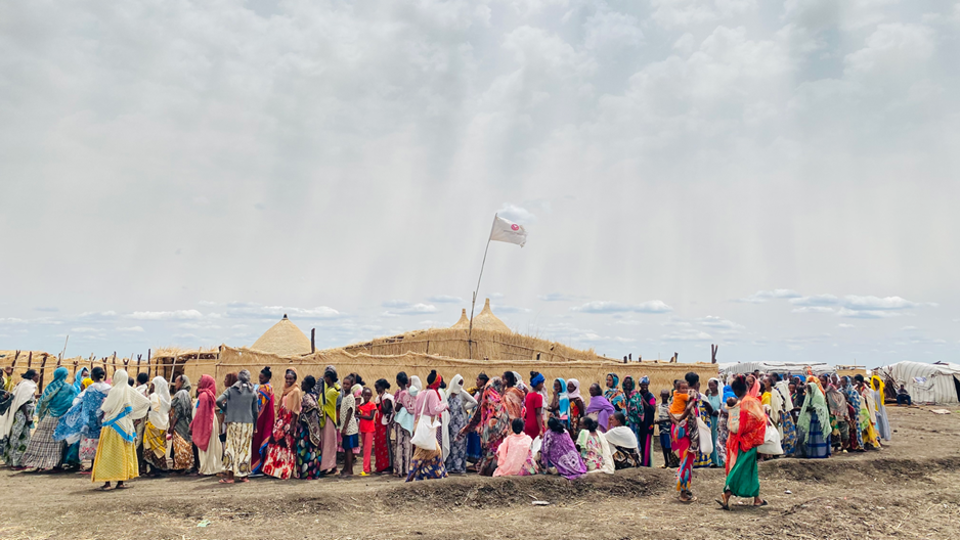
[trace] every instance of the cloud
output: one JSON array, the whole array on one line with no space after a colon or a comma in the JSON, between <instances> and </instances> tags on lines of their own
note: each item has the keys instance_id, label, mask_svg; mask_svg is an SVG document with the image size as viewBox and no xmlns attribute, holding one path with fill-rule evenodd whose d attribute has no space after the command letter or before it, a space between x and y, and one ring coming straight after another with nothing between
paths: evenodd
<instances>
[{"instance_id":1,"label":"cloud","mask_svg":"<svg viewBox=\"0 0 960 540\"><path fill-rule=\"evenodd\" d=\"M840 299L833 295L827 294L823 294L819 295L798 297L790 299L789 302L794 305L803 306L828 306L837 305L840 301Z\"/></svg>"},{"instance_id":2,"label":"cloud","mask_svg":"<svg viewBox=\"0 0 960 540\"><path fill-rule=\"evenodd\" d=\"M58 312L60 308L54 307L34 307L35 311L46 312Z\"/></svg>"},{"instance_id":3,"label":"cloud","mask_svg":"<svg viewBox=\"0 0 960 540\"><path fill-rule=\"evenodd\" d=\"M537 220L535 215L525 208L511 204L506 203L497 211L497 215L509 221L525 225L535 223Z\"/></svg>"},{"instance_id":4,"label":"cloud","mask_svg":"<svg viewBox=\"0 0 960 540\"><path fill-rule=\"evenodd\" d=\"M436 307L430 304L416 303L417 304L401 300L391 300L382 303L382 307L389 308L388 311L384 312L382 316L392 317L400 315L409 315L435 313L438 311Z\"/></svg>"},{"instance_id":5,"label":"cloud","mask_svg":"<svg viewBox=\"0 0 960 540\"><path fill-rule=\"evenodd\" d=\"M226 305L226 316L232 318L244 318L244 317L265 319L280 318L285 314L289 317L316 320L331 320L341 318L342 314L336 309L325 306L320 306L312 308L301 308L286 306L267 306L255 303L241 302L231 302ZM216 318L220 315L211 314L207 316Z\"/></svg>"},{"instance_id":6,"label":"cloud","mask_svg":"<svg viewBox=\"0 0 960 540\"><path fill-rule=\"evenodd\" d=\"M127 318L138 320L169 321L167 320L194 320L203 318L203 314L196 310L191 309L189 310L163 311L137 311L127 315Z\"/></svg>"},{"instance_id":7,"label":"cloud","mask_svg":"<svg viewBox=\"0 0 960 540\"><path fill-rule=\"evenodd\" d=\"M542 301L549 302L568 302L577 300L579 298L576 296L563 293L555 292L550 294L540 295L536 297Z\"/></svg>"},{"instance_id":8,"label":"cloud","mask_svg":"<svg viewBox=\"0 0 960 540\"><path fill-rule=\"evenodd\" d=\"M776 289L774 290L760 290L747 297L739 299L736 301L747 303L764 303L772 299L790 299L800 297L801 295L795 291L788 289Z\"/></svg>"},{"instance_id":9,"label":"cloud","mask_svg":"<svg viewBox=\"0 0 960 540\"><path fill-rule=\"evenodd\" d=\"M823 306L804 306L791 310L792 313L818 313L822 314L827 313L833 313L835 312L834 308L827 307Z\"/></svg>"},{"instance_id":10,"label":"cloud","mask_svg":"<svg viewBox=\"0 0 960 540\"><path fill-rule=\"evenodd\" d=\"M442 303L461 304L465 303L463 299L459 297L447 295L435 295L427 298L428 301L436 303Z\"/></svg>"},{"instance_id":11,"label":"cloud","mask_svg":"<svg viewBox=\"0 0 960 540\"><path fill-rule=\"evenodd\" d=\"M531 311L530 309L521 307L503 304L491 304L491 310L495 313L511 314L512 313L527 313Z\"/></svg>"},{"instance_id":12,"label":"cloud","mask_svg":"<svg viewBox=\"0 0 960 540\"><path fill-rule=\"evenodd\" d=\"M845 308L841 308L837 313L841 317L865 319L881 319L901 316L901 313L894 311L872 310L853 310Z\"/></svg>"},{"instance_id":13,"label":"cloud","mask_svg":"<svg viewBox=\"0 0 960 540\"><path fill-rule=\"evenodd\" d=\"M711 335L701 330L693 329L680 329L661 336L661 340L667 342L690 341L708 341L713 339Z\"/></svg>"},{"instance_id":14,"label":"cloud","mask_svg":"<svg viewBox=\"0 0 960 540\"><path fill-rule=\"evenodd\" d=\"M720 333L733 334L738 333L743 330L745 330L745 326L717 316L708 316L698 320L700 324L714 329Z\"/></svg>"},{"instance_id":15,"label":"cloud","mask_svg":"<svg viewBox=\"0 0 960 540\"><path fill-rule=\"evenodd\" d=\"M139 332L141 333L145 331L143 327L141 326L132 326L130 327L118 327L116 330L120 332Z\"/></svg>"},{"instance_id":16,"label":"cloud","mask_svg":"<svg viewBox=\"0 0 960 540\"><path fill-rule=\"evenodd\" d=\"M571 307L570 311L595 314L624 313L622 312L649 313L665 313L670 312L674 309L660 300L653 300L639 304L627 304L618 302L606 301L595 301L586 303L581 306Z\"/></svg>"},{"instance_id":17,"label":"cloud","mask_svg":"<svg viewBox=\"0 0 960 540\"><path fill-rule=\"evenodd\" d=\"M897 296L882 298L874 296L846 296L843 303L845 308L853 310L898 310L916 308L919 304L904 299Z\"/></svg>"}]
</instances>

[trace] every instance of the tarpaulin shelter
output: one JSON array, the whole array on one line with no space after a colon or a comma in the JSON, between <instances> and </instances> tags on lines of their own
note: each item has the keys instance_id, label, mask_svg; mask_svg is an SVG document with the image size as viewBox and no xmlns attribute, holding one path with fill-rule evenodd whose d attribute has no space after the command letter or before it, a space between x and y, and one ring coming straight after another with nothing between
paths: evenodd
<instances>
[{"instance_id":1,"label":"tarpaulin shelter","mask_svg":"<svg viewBox=\"0 0 960 540\"><path fill-rule=\"evenodd\" d=\"M947 363L930 364L910 361L903 361L890 365L881 367L876 370L885 380L888 390L892 382L896 390L902 383L910 395L913 403L946 404L955 404L960 403L960 365Z\"/></svg>"}]
</instances>

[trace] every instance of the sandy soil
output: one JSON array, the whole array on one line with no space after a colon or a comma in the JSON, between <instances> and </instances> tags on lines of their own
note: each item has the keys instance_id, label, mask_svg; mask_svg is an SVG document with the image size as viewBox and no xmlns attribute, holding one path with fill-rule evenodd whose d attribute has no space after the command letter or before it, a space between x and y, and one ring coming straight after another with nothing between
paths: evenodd
<instances>
[{"instance_id":1,"label":"sandy soil","mask_svg":"<svg viewBox=\"0 0 960 540\"><path fill-rule=\"evenodd\" d=\"M97 492L87 476L72 474L26 474L0 470L0 539L277 539L281 538L408 539L565 538L582 539L815 538L960 538L960 411L938 416L925 408L889 408L895 439L881 452L842 455L826 460L782 459L760 464L761 490L770 505L763 508L735 507L729 512L720 511L714 500L723 485L721 470L696 470L693 484L700 501L688 506L676 501L672 471L649 469L621 471L614 476L596 475L572 483L557 477L494 479L469 476L407 485L387 478L282 482L263 478L244 485L221 486L211 479L183 478L139 479L128 491ZM550 501L550 506L532 506L534 500ZM196 526L203 520L210 520L207 527Z\"/></svg>"}]
</instances>

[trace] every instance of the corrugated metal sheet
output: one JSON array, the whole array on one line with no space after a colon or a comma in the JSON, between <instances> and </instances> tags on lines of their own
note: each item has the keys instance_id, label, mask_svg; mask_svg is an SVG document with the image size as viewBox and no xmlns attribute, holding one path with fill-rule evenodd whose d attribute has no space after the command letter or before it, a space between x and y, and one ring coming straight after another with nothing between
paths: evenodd
<instances>
[{"instance_id":1,"label":"corrugated metal sheet","mask_svg":"<svg viewBox=\"0 0 960 540\"><path fill-rule=\"evenodd\" d=\"M834 367L825 363L812 363L768 362L744 362L740 363L725 364L721 365L721 371L724 375L750 373L758 370L765 373L774 372L779 373L806 374L806 367L810 367L816 375L834 372Z\"/></svg>"},{"instance_id":2,"label":"corrugated metal sheet","mask_svg":"<svg viewBox=\"0 0 960 540\"><path fill-rule=\"evenodd\" d=\"M893 379L897 385L903 384L911 396L913 403L959 404L957 389L955 381L960 381L960 366L953 364L927 364L915 362L905 361L879 368L878 371Z\"/></svg>"}]
</instances>

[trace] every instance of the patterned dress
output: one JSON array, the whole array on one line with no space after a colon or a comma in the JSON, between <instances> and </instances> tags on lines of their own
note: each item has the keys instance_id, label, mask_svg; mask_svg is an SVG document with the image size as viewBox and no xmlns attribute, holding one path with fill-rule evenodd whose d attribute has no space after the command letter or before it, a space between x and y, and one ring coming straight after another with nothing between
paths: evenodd
<instances>
[{"instance_id":1,"label":"patterned dress","mask_svg":"<svg viewBox=\"0 0 960 540\"><path fill-rule=\"evenodd\" d=\"M32 414L35 406L35 402L31 400L15 412L14 419L10 434L0 442L0 453L5 464L10 467L21 467L24 455L28 447L31 438Z\"/></svg>"},{"instance_id":2,"label":"patterned dress","mask_svg":"<svg viewBox=\"0 0 960 540\"><path fill-rule=\"evenodd\" d=\"M781 445L784 452L784 456L791 456L795 451L797 438L796 425L791 411L784 411L781 415L780 420L781 424L782 436ZM775 388L775 391L781 391Z\"/></svg>"},{"instance_id":3,"label":"patterned dress","mask_svg":"<svg viewBox=\"0 0 960 540\"><path fill-rule=\"evenodd\" d=\"M491 476L495 470L496 456L499 446L507 434L510 424L510 418L501 400L500 393L490 384L484 391L480 401L468 425L471 430L479 430L482 454L481 460L477 464L477 470L482 475Z\"/></svg>"},{"instance_id":4,"label":"patterned dress","mask_svg":"<svg viewBox=\"0 0 960 540\"><path fill-rule=\"evenodd\" d=\"M700 417L707 426L712 431L713 417L710 416L707 409L708 402L704 394L700 394L697 406ZM698 451L694 464L694 468L702 468L709 467L713 462L712 455L703 453ZM695 424L693 429L697 429Z\"/></svg>"},{"instance_id":5,"label":"patterned dress","mask_svg":"<svg viewBox=\"0 0 960 540\"><path fill-rule=\"evenodd\" d=\"M448 427L450 451L445 461L445 466L448 473L458 473L466 473L467 442L465 438L457 440L457 436L462 428L467 424L467 418L466 413L463 407L463 399L457 394L451 394L447 399L449 406L449 418Z\"/></svg>"},{"instance_id":6,"label":"patterned dress","mask_svg":"<svg viewBox=\"0 0 960 540\"><path fill-rule=\"evenodd\" d=\"M263 474L284 480L293 477L296 467L296 457L295 453L296 447L295 436L294 413L282 405L274 425L273 432L268 442L262 469Z\"/></svg>"},{"instance_id":7,"label":"patterned dress","mask_svg":"<svg viewBox=\"0 0 960 540\"><path fill-rule=\"evenodd\" d=\"M390 439L390 431L389 426L391 422L393 413L392 406L389 416L386 412L384 402L394 403L391 394L384 393L384 396L376 396L376 413L374 417L375 428L374 435L374 458L376 466L375 471L379 473L385 472L391 470L393 465L392 452L392 447Z\"/></svg>"},{"instance_id":8,"label":"patterned dress","mask_svg":"<svg viewBox=\"0 0 960 540\"><path fill-rule=\"evenodd\" d=\"M602 445L599 439L599 434L589 432L585 430L580 433L577 443L580 448L581 457L585 465L588 472L602 469L603 461Z\"/></svg>"},{"instance_id":9,"label":"patterned dress","mask_svg":"<svg viewBox=\"0 0 960 540\"><path fill-rule=\"evenodd\" d=\"M296 463L299 479L318 479L321 475L321 455L322 443L320 421L318 403L315 395L308 392L302 397L302 408L298 424L296 437L297 449Z\"/></svg>"},{"instance_id":10,"label":"patterned dress","mask_svg":"<svg viewBox=\"0 0 960 540\"><path fill-rule=\"evenodd\" d=\"M254 424L232 422L227 425L227 436L223 459L223 469L227 472L231 472L237 477L245 477L251 475L251 445L253 434Z\"/></svg>"},{"instance_id":11,"label":"patterned dress","mask_svg":"<svg viewBox=\"0 0 960 540\"><path fill-rule=\"evenodd\" d=\"M862 405L860 395L852 385L847 385L843 390L845 396L850 407L853 409L854 413L851 417L850 426L850 437L851 449L856 442L856 449L864 449L864 443L860 413Z\"/></svg>"},{"instance_id":12,"label":"patterned dress","mask_svg":"<svg viewBox=\"0 0 960 540\"><path fill-rule=\"evenodd\" d=\"M63 441L55 441L52 436L60 418L49 415L41 420L29 443L23 456L23 466L30 468L47 469L52 469L59 466L63 461L66 445Z\"/></svg>"}]
</instances>

